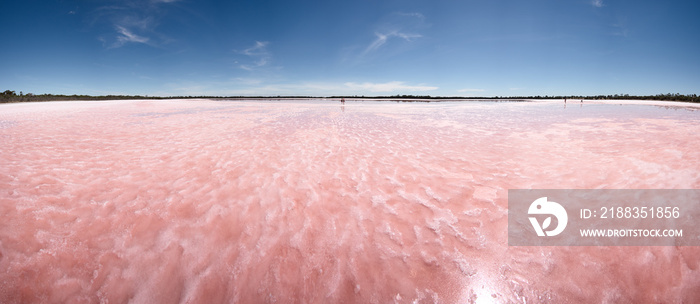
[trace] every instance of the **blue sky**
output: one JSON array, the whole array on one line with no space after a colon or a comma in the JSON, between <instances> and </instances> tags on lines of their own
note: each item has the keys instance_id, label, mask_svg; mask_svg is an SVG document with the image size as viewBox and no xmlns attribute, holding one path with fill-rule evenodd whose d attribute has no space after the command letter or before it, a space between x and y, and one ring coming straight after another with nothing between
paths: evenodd
<instances>
[{"instance_id":1,"label":"blue sky","mask_svg":"<svg viewBox=\"0 0 700 304\"><path fill-rule=\"evenodd\" d=\"M700 93L700 5L697 1L533 0L505 0L483 1L456 0L410 1L348 0L298 1L118 0L60 1L11 0L0 3L0 36L4 41L0 51L0 89L37 93L77 94L204 95L384 95L407 94L442 96L516 96L527 95Z\"/></svg>"}]
</instances>

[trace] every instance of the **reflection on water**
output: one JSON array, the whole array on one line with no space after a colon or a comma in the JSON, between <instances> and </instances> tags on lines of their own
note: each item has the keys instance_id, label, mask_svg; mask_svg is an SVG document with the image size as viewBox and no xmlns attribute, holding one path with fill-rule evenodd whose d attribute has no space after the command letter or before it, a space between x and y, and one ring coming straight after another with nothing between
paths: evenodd
<instances>
[{"instance_id":1,"label":"reflection on water","mask_svg":"<svg viewBox=\"0 0 700 304\"><path fill-rule=\"evenodd\" d=\"M700 116L696 112L645 106L583 105L565 108L553 103L487 103L471 102L403 103L349 101L338 110L336 101L197 101L130 101L3 105L0 120L0 141L0 302L191 302L400 302L693 302L700 298L699 249L692 247L507 247L507 188L700 188Z\"/></svg>"}]
</instances>

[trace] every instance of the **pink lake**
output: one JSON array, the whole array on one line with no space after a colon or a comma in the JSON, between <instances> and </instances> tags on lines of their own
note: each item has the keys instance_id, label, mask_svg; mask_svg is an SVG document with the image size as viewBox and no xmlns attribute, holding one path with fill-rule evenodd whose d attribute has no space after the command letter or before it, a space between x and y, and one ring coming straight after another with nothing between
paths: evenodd
<instances>
[{"instance_id":1,"label":"pink lake","mask_svg":"<svg viewBox=\"0 0 700 304\"><path fill-rule=\"evenodd\" d=\"M410 103L348 101L344 106L329 100L267 101L164 100L160 101L67 102L0 104L0 303L336 303L692 303L700 301L700 247L511 247L507 245L507 189L700 189L700 112L691 108L577 103L541 102L466 102Z\"/></svg>"}]
</instances>

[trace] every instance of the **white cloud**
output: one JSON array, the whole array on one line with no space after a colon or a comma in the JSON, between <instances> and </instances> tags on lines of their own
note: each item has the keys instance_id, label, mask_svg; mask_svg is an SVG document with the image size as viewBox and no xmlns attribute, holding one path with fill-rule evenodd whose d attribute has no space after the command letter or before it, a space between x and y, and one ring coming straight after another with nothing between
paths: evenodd
<instances>
[{"instance_id":1,"label":"white cloud","mask_svg":"<svg viewBox=\"0 0 700 304\"><path fill-rule=\"evenodd\" d=\"M132 16L126 16L121 19L116 25L121 26L127 28L137 28L146 31L152 31L156 27L157 23L153 17L151 16L143 18Z\"/></svg>"},{"instance_id":2,"label":"white cloud","mask_svg":"<svg viewBox=\"0 0 700 304\"><path fill-rule=\"evenodd\" d=\"M603 5L603 0L592 0L591 4L596 7L602 7Z\"/></svg>"},{"instance_id":3,"label":"white cloud","mask_svg":"<svg viewBox=\"0 0 700 304\"><path fill-rule=\"evenodd\" d=\"M133 33L129 30L124 27L120 26L116 26L117 31L119 34L117 37L117 42L115 46L120 46L128 42L142 43L147 44L149 40L149 38L140 36Z\"/></svg>"},{"instance_id":4,"label":"white cloud","mask_svg":"<svg viewBox=\"0 0 700 304\"><path fill-rule=\"evenodd\" d=\"M232 82L238 85L249 85L247 86L255 85L259 85L264 82L263 81L262 79L252 78L239 77L232 79Z\"/></svg>"},{"instance_id":5,"label":"white cloud","mask_svg":"<svg viewBox=\"0 0 700 304\"><path fill-rule=\"evenodd\" d=\"M248 63L239 65L240 68L245 70L252 71L266 66L270 64L271 59L271 55L267 49L269 42L265 41L256 41L254 46L253 46L238 52L241 54L248 56L252 61Z\"/></svg>"},{"instance_id":6,"label":"white cloud","mask_svg":"<svg viewBox=\"0 0 700 304\"><path fill-rule=\"evenodd\" d=\"M628 37L629 33L628 26L627 28L627 23L628 23L626 18L620 18L617 23L611 25L612 29L612 30L611 34L615 36L626 37Z\"/></svg>"},{"instance_id":7,"label":"white cloud","mask_svg":"<svg viewBox=\"0 0 700 304\"><path fill-rule=\"evenodd\" d=\"M171 83L167 85L168 92L161 92L160 95L207 95L230 96L254 96L295 95L320 96L343 95L365 95L369 96L387 94L395 92L401 94L415 92L437 90L438 87L423 85L409 85L399 81L380 83L373 83L369 82L361 83L348 82L344 83L334 82L310 82L306 81L296 82L278 82L252 78L234 78L226 81L198 82L186 82Z\"/></svg>"},{"instance_id":8,"label":"white cloud","mask_svg":"<svg viewBox=\"0 0 700 304\"><path fill-rule=\"evenodd\" d=\"M413 86L404 84L404 82L396 81L381 83L373 83L367 82L361 83L347 82L343 85L349 89L356 90L374 92L385 92L408 91L429 91L438 89L438 87L431 86L419 85Z\"/></svg>"},{"instance_id":9,"label":"white cloud","mask_svg":"<svg viewBox=\"0 0 700 304\"><path fill-rule=\"evenodd\" d=\"M386 41L388 37L389 36L380 33L376 33L374 34L378 37L366 48L365 53L376 50L378 48L383 45Z\"/></svg>"},{"instance_id":10,"label":"white cloud","mask_svg":"<svg viewBox=\"0 0 700 304\"><path fill-rule=\"evenodd\" d=\"M376 50L386 43L389 38L394 37L398 37L403 39L409 42L416 38L420 38L423 36L419 34L404 33L396 31L385 33L375 32L375 34L377 37L365 50L363 54L366 54Z\"/></svg>"},{"instance_id":11,"label":"white cloud","mask_svg":"<svg viewBox=\"0 0 700 304\"><path fill-rule=\"evenodd\" d=\"M117 33L104 34L97 38L102 41L107 48L117 48L131 42L136 43L141 43L156 47L161 46L170 40L164 35L158 32L157 28L159 24L159 20L163 18L166 12L165 10L161 9L162 5L175 2L180 0L149 0L145 1L120 1L118 5L109 5L100 7L89 13L94 22L109 22Z\"/></svg>"},{"instance_id":12,"label":"white cloud","mask_svg":"<svg viewBox=\"0 0 700 304\"><path fill-rule=\"evenodd\" d=\"M415 12L411 13L407 13L399 12L395 15L410 17L415 17L420 19L423 20L425 19L425 16L423 14Z\"/></svg>"},{"instance_id":13,"label":"white cloud","mask_svg":"<svg viewBox=\"0 0 700 304\"><path fill-rule=\"evenodd\" d=\"M398 33L392 33L395 35L406 40L406 41L410 41L414 38L419 38L423 37L422 35L418 34L411 34L396 32Z\"/></svg>"},{"instance_id":14,"label":"white cloud","mask_svg":"<svg viewBox=\"0 0 700 304\"><path fill-rule=\"evenodd\" d=\"M394 38L399 38L407 42L411 42L418 38L422 38L424 36L420 33L430 25L425 23L425 16L420 13L407 13L399 12L387 15L381 20L375 28L374 34L376 37L364 50L360 55L362 57L379 49L390 42Z\"/></svg>"},{"instance_id":15,"label":"white cloud","mask_svg":"<svg viewBox=\"0 0 700 304\"><path fill-rule=\"evenodd\" d=\"M456 90L461 93L470 92L482 92L486 91L484 89L480 89L468 88L469 89L464 89Z\"/></svg>"},{"instance_id":16,"label":"white cloud","mask_svg":"<svg viewBox=\"0 0 700 304\"><path fill-rule=\"evenodd\" d=\"M251 47L246 49L241 52L242 53L249 56L259 56L266 55L267 53L266 46L270 43L266 41L256 41L254 46Z\"/></svg>"}]
</instances>

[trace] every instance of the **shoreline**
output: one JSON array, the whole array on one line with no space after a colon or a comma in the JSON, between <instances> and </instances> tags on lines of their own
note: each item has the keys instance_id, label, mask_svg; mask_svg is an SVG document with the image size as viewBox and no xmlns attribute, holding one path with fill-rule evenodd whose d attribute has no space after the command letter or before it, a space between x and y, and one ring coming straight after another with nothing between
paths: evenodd
<instances>
[{"instance_id":1,"label":"shoreline","mask_svg":"<svg viewBox=\"0 0 700 304\"><path fill-rule=\"evenodd\" d=\"M244 101L292 101L296 100L321 101L336 101L337 98L325 97L275 97L227 98L201 98L195 97L193 98L182 98L152 99L148 98L140 99L110 99L88 100L77 99L71 100L24 101L5 102L0 104L12 105L37 103L50 103L56 105L62 103L88 102L106 103L128 101L216 101L225 101L229 100ZM510 98L496 99L480 98L474 99L462 98L446 99L406 98L346 98L346 101L377 101L394 102L398 103L409 102L423 102L427 103L434 102L524 102L564 103L564 99L534 99L520 98L508 99ZM679 101L646 100L634 99L620 100L612 99L583 99L584 104L630 105L642 105L670 107L700 108L700 103ZM580 104L582 99L568 99L567 104Z\"/></svg>"},{"instance_id":2,"label":"shoreline","mask_svg":"<svg viewBox=\"0 0 700 304\"><path fill-rule=\"evenodd\" d=\"M684 107L696 108L700 108L700 103L687 102L681 101L671 101L649 100L636 100L632 99L626 100L619 100L607 99L603 100L583 99L583 104L596 104L619 105L638 105L661 106ZM580 99L572 99L571 101L567 101L567 104L570 103L576 104L580 103ZM563 103L563 99L558 101Z\"/></svg>"}]
</instances>

